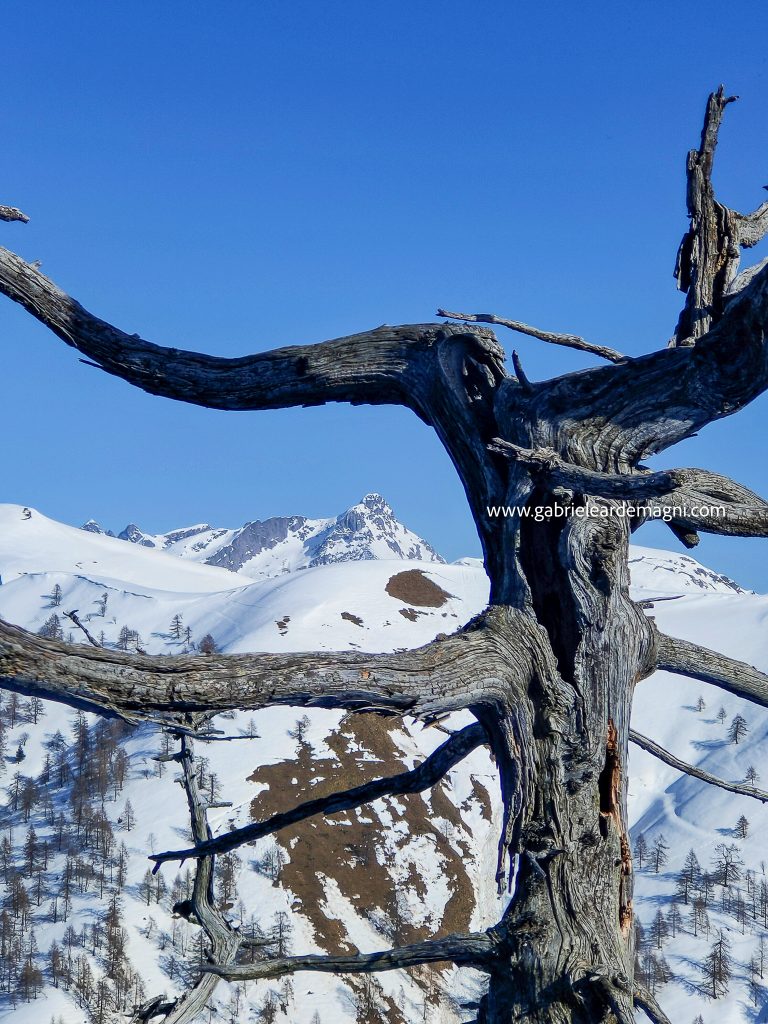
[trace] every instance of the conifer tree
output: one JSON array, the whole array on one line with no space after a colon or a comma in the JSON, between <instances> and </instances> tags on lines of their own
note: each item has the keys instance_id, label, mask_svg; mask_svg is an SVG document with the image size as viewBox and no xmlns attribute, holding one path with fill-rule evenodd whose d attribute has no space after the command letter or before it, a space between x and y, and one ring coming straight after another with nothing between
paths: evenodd
<instances>
[{"instance_id":1,"label":"conifer tree","mask_svg":"<svg viewBox=\"0 0 768 1024\"><path fill-rule=\"evenodd\" d=\"M713 999L716 999L727 994L732 975L732 966L731 943L721 928L702 968L707 984L708 989Z\"/></svg>"},{"instance_id":2,"label":"conifer tree","mask_svg":"<svg viewBox=\"0 0 768 1024\"><path fill-rule=\"evenodd\" d=\"M729 728L728 734L728 738L732 743L737 744L745 736L748 731L748 726L746 721L741 714L737 714L733 719Z\"/></svg>"},{"instance_id":3,"label":"conifer tree","mask_svg":"<svg viewBox=\"0 0 768 1024\"><path fill-rule=\"evenodd\" d=\"M665 839L664 835L660 833L655 839L651 850L650 861L654 868L654 872L658 874L661 868L665 866L668 860L668 855L669 847Z\"/></svg>"}]
</instances>

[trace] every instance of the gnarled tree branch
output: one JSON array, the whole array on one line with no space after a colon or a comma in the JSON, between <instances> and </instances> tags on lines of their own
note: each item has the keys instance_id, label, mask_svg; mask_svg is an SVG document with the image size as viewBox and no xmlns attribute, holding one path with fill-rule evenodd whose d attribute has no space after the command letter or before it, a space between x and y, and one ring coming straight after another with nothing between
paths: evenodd
<instances>
[{"instance_id":1,"label":"gnarled tree branch","mask_svg":"<svg viewBox=\"0 0 768 1024\"><path fill-rule=\"evenodd\" d=\"M102 369L150 393L211 408L234 410L261 410L339 402L405 405L423 416L431 386L432 348L455 335L473 343L476 359L492 367L491 372L502 377L503 351L490 332L480 329L472 333L457 325L383 326L343 338L311 345L288 347L237 358L224 358L159 346L127 333L93 315L34 267L10 251L0 248L0 292L18 303L64 341Z\"/></svg>"},{"instance_id":2,"label":"gnarled tree branch","mask_svg":"<svg viewBox=\"0 0 768 1024\"><path fill-rule=\"evenodd\" d=\"M370 973L408 968L430 963L447 962L474 967L480 970L487 969L496 954L496 944L487 932L457 935L401 946L375 953L343 956L308 955L265 960L254 964L230 966L222 964L204 964L203 970L231 981L240 981L279 977L302 971L333 973Z\"/></svg>"},{"instance_id":3,"label":"gnarled tree branch","mask_svg":"<svg viewBox=\"0 0 768 1024\"><path fill-rule=\"evenodd\" d=\"M227 965L234 961L241 946L241 938L216 907L214 893L214 856L200 858L196 869L191 900L191 917L202 927L210 942L209 958L220 964ZM143 1020L163 1014L163 1024L188 1024L198 1018L219 981L219 976L204 971L196 982L174 1002L166 1003L161 997L140 1008L134 1019ZM182 770L182 783L188 802L193 840L197 843L205 842L210 836L205 803L199 791L194 764L193 742L185 733L179 736L180 745L179 760Z\"/></svg>"},{"instance_id":4,"label":"gnarled tree branch","mask_svg":"<svg viewBox=\"0 0 768 1024\"><path fill-rule=\"evenodd\" d=\"M670 637L662 633L657 634L657 668L683 675L720 687L737 696L768 708L768 675L745 663L684 640Z\"/></svg>"},{"instance_id":5,"label":"gnarled tree branch","mask_svg":"<svg viewBox=\"0 0 768 1024\"><path fill-rule=\"evenodd\" d=\"M650 500L647 505L660 512L665 509L675 509L675 519L671 522L679 530L685 533L705 532L713 534L746 537L768 537L768 502L755 493L725 476L700 469L668 470L675 483L675 489Z\"/></svg>"},{"instance_id":6,"label":"gnarled tree branch","mask_svg":"<svg viewBox=\"0 0 768 1024\"><path fill-rule=\"evenodd\" d=\"M29 222L29 217L20 210L18 208L0 205L0 220L7 222L20 222L25 223Z\"/></svg>"},{"instance_id":7,"label":"gnarled tree branch","mask_svg":"<svg viewBox=\"0 0 768 1024\"><path fill-rule=\"evenodd\" d=\"M652 1022L652 1024L671 1024L670 1020L661 1008L653 995L642 985L635 983L634 987L633 998L635 1007L641 1009Z\"/></svg>"},{"instance_id":8,"label":"gnarled tree branch","mask_svg":"<svg viewBox=\"0 0 768 1024\"><path fill-rule=\"evenodd\" d=\"M354 808L388 795L416 793L432 787L473 750L487 741L485 729L478 723L464 728L450 738L414 769L391 777L378 779L360 786L304 802L290 810L276 814L264 821L253 823L200 843L191 848L153 855L149 858L155 862L155 872L163 862L203 857L216 853L222 853L271 834L281 829L318 814L327 815Z\"/></svg>"},{"instance_id":9,"label":"gnarled tree branch","mask_svg":"<svg viewBox=\"0 0 768 1024\"><path fill-rule=\"evenodd\" d=\"M542 645L541 631L528 617L509 608L491 608L475 627L417 649L393 654L331 653L145 656L47 640L0 620L0 685L74 706L115 714L131 721L150 720L183 724L187 715L211 714L234 709L257 709L281 704L412 715L425 721L472 706L492 706L509 698L510 686L523 693Z\"/></svg>"},{"instance_id":10,"label":"gnarled tree branch","mask_svg":"<svg viewBox=\"0 0 768 1024\"><path fill-rule=\"evenodd\" d=\"M670 766L705 783L718 787L736 794L750 797L758 800L763 803L768 802L768 794L751 786L728 782L701 769L679 759L667 750L648 738L634 730L629 730L629 740Z\"/></svg>"},{"instance_id":11,"label":"gnarled tree branch","mask_svg":"<svg viewBox=\"0 0 768 1024\"><path fill-rule=\"evenodd\" d=\"M606 473L587 469L563 459L552 448L528 449L495 437L488 446L488 450L504 455L513 460L525 464L535 476L545 477L550 487L556 486L568 488L583 493L607 498L643 500L649 497L655 497L671 491L678 486L678 470L652 472L646 471L634 473Z\"/></svg>"},{"instance_id":12,"label":"gnarled tree branch","mask_svg":"<svg viewBox=\"0 0 768 1024\"><path fill-rule=\"evenodd\" d=\"M687 202L690 227L682 239L677 255L675 274L680 290L688 294L670 345L692 345L716 324L722 314L729 289L737 274L740 260L740 250L756 245L768 231L768 203L763 204L750 214L744 215L725 206L716 199L712 182L712 172L719 131L726 106L739 97L725 96L723 85L709 96L699 150L690 150L687 160Z\"/></svg>"},{"instance_id":13,"label":"gnarled tree branch","mask_svg":"<svg viewBox=\"0 0 768 1024\"><path fill-rule=\"evenodd\" d=\"M523 415L528 435L536 438L536 447L552 448L565 460L604 472L631 471L643 460L691 436L710 422L734 414L768 389L768 349L765 326L768 321L768 265L730 302L716 326L692 347L666 348L621 365L596 367L538 384L522 408L515 409L508 428L499 432L510 440L520 436L519 416Z\"/></svg>"}]
</instances>

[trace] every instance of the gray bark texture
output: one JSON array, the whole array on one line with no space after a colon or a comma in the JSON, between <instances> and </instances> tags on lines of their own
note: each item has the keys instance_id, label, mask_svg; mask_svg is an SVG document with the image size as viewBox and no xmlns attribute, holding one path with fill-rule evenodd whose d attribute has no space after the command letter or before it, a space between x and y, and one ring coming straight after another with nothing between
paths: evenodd
<instances>
[{"instance_id":1,"label":"gray bark texture","mask_svg":"<svg viewBox=\"0 0 768 1024\"><path fill-rule=\"evenodd\" d=\"M404 405L436 430L462 481L483 548L492 591L488 610L451 637L402 654L325 654L150 657L47 641L0 622L0 683L9 687L135 721L151 719L175 728L182 739L181 761L193 825L193 848L159 855L158 863L189 855L196 863L194 914L210 939L210 961L203 979L175 1004L157 998L137 1011L137 1019L193 1020L218 978L273 977L301 970L348 972L396 969L439 960L474 965L489 976L478 1019L484 1024L631 1024L636 1006L655 1021L667 1021L655 998L634 983L632 864L627 828L627 761L633 688L658 667L706 680L760 704L768 701L768 679L747 665L660 635L643 608L629 598L628 543L648 511L678 507L670 526L685 544L694 544L699 529L740 536L768 536L768 504L742 486L704 470L648 471L642 461L740 409L768 388L768 267L735 277L740 249L755 243L768 227L768 205L745 217L716 202L710 176L726 98L721 87L708 101L701 146L688 157L689 228L678 254L677 279L687 298L672 345L634 359L574 335L559 335L491 314L443 314L464 322L379 328L321 344L298 345L231 360L162 347L115 328L89 312L21 257L0 249L0 289L92 364L152 394L220 409L251 410L341 402ZM210 874L215 854L311 814L357 805L384 793L425 789L481 741L490 745L498 766L504 807L496 883L511 895L504 917L485 932L351 957L293 957L240 968L234 962L238 938L210 907ZM296 808L263 823L211 840L191 772L189 738L216 712L281 704L365 710L435 720L456 709L470 709L480 724L450 740L418 769ZM594 368L536 383L527 379L515 354L513 376L505 370L503 350L490 329L476 323L499 325L607 360ZM487 506L541 507L553 515L492 517ZM3 207L0 219L24 220L18 211ZM721 507L721 517L701 514L704 503Z\"/></svg>"}]
</instances>

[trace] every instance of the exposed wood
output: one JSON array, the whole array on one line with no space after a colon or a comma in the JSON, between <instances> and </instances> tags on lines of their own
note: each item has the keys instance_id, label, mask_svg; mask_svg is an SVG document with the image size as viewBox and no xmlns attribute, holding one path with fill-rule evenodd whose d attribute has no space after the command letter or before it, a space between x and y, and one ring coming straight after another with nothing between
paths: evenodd
<instances>
[{"instance_id":1,"label":"exposed wood","mask_svg":"<svg viewBox=\"0 0 768 1024\"><path fill-rule=\"evenodd\" d=\"M484 970L496 952L496 944L487 932L462 935L449 935L444 938L402 946L374 953L345 956L309 955L270 959L251 964L230 966L216 963L203 966L205 971L232 981L240 981L281 977L302 971L330 973L370 973L408 968L430 963L449 962Z\"/></svg>"},{"instance_id":2,"label":"exposed wood","mask_svg":"<svg viewBox=\"0 0 768 1024\"><path fill-rule=\"evenodd\" d=\"M538 384L535 393L522 408L518 406L503 429L495 435L526 446L552 448L569 461L605 472L632 470L644 459L690 437L712 422L735 413L768 389L768 343L764 325L768 322L768 265L755 275L750 284L729 302L717 325L693 347L666 348L621 365L596 367ZM523 442L520 418L537 443Z\"/></svg>"},{"instance_id":3,"label":"exposed wood","mask_svg":"<svg viewBox=\"0 0 768 1024\"><path fill-rule=\"evenodd\" d=\"M600 357L614 363L625 362L628 357L614 349L589 342L582 337L566 333L548 332L522 322L500 317L493 314L471 314L447 311L443 309L437 309L437 315L449 319L471 322L485 323L503 326L512 330L538 339L542 341L583 351Z\"/></svg>"},{"instance_id":4,"label":"exposed wood","mask_svg":"<svg viewBox=\"0 0 768 1024\"><path fill-rule=\"evenodd\" d=\"M734 695L768 708L768 675L748 664L686 641L657 633L657 668L687 676L719 687Z\"/></svg>"},{"instance_id":5,"label":"exposed wood","mask_svg":"<svg viewBox=\"0 0 768 1024\"><path fill-rule=\"evenodd\" d=\"M422 397L429 392L429 372L433 347L452 337L471 338L480 362L502 362L503 352L491 333L480 329L470 333L462 326L433 324L393 327L383 326L343 338L312 345L299 345L237 358L225 358L160 346L128 334L90 313L33 266L7 250L0 248L0 292L17 302L64 341L84 354L92 363L150 393L212 408L235 410L271 409L340 402L407 405L419 411Z\"/></svg>"},{"instance_id":6,"label":"exposed wood","mask_svg":"<svg viewBox=\"0 0 768 1024\"><path fill-rule=\"evenodd\" d=\"M630 741L675 769L709 784L736 794L751 797L763 803L768 802L768 794L749 785L728 782L680 759L653 741L634 730L630 730L629 737Z\"/></svg>"},{"instance_id":7,"label":"exposed wood","mask_svg":"<svg viewBox=\"0 0 768 1024\"><path fill-rule=\"evenodd\" d=\"M150 859L155 862L155 872L164 862L191 859L225 852L268 835L317 814L331 814L354 808L389 795L416 793L432 787L472 751L488 741L484 728L478 724L468 726L456 733L414 769L391 777L378 779L363 785L304 802L290 810L276 814L262 822L253 823L207 840L187 849L151 855Z\"/></svg>"}]
</instances>

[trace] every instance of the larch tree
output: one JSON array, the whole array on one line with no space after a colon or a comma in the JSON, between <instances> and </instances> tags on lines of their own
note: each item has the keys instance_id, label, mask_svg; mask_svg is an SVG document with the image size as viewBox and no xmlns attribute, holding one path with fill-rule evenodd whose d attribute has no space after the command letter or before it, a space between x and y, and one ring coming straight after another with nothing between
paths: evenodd
<instances>
[{"instance_id":1,"label":"larch tree","mask_svg":"<svg viewBox=\"0 0 768 1024\"><path fill-rule=\"evenodd\" d=\"M675 277L686 299L671 341L640 357L489 314L437 313L445 322L379 328L334 340L229 359L158 346L94 316L23 258L0 249L0 289L92 364L154 395L223 410L256 410L338 403L404 405L435 430L460 476L478 532L491 585L489 608L457 633L416 650L394 653L238 654L163 658L57 642L0 622L0 679L4 686L138 722L151 719L174 730L192 824L193 846L153 856L156 864L194 858L197 872L187 910L208 939L201 977L176 1001L155 997L136 1011L136 1020L193 1021L221 977L234 982L311 971L364 974L437 962L472 966L488 976L477 1019L485 1024L631 1024L638 1006L657 1024L667 1019L654 996L634 977L632 867L626 805L628 744L631 740L682 772L694 770L629 726L634 688L658 668L703 681L761 706L768 706L768 677L747 664L663 634L629 594L628 545L630 534L655 514L687 546L696 545L699 530L740 537L768 536L768 503L735 481L703 469L649 470L643 463L717 420L736 413L768 388L768 266L738 272L739 255L768 233L768 202L746 215L726 207L714 195L712 168L722 116L732 98L720 88L708 100L700 145L687 156L687 201L690 224L678 252ZM501 919L482 932L441 937L376 953L344 956L286 955L235 963L245 938L222 917L212 899L213 857L309 816L354 807L382 795L426 790L481 743L490 746L497 762L504 810L495 880L511 896ZM210 717L231 709L257 709L277 704L371 711L429 721L468 708L476 718L413 770L307 803L213 839L193 762L194 735L211 736ZM510 374L492 324L581 351L601 364L549 380L531 381L514 352ZM760 798L766 795L699 773L700 779ZM3 206L1 219L24 222L22 211ZM504 505L513 513L494 517L488 509Z\"/></svg>"}]
</instances>

